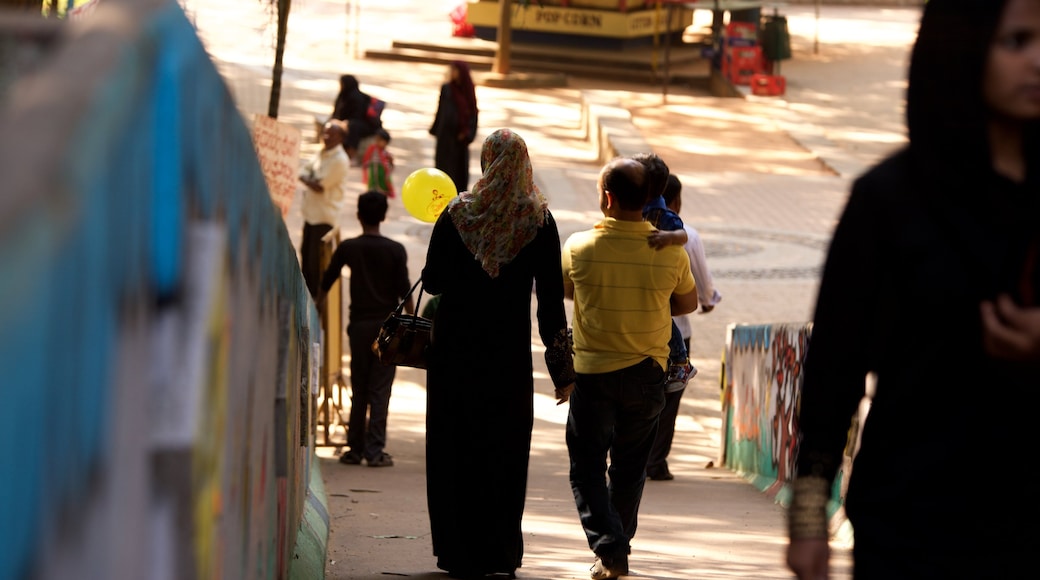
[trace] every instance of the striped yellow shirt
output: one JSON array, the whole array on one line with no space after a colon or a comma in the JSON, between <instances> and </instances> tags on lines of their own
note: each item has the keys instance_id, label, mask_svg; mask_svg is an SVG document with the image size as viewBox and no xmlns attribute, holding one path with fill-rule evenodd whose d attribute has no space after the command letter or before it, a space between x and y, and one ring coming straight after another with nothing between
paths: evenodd
<instances>
[{"instance_id":1,"label":"striped yellow shirt","mask_svg":"<svg viewBox=\"0 0 1040 580\"><path fill-rule=\"evenodd\" d=\"M670 298L672 294L686 294L695 290L695 283L691 273L689 258L681 246L670 246L656 251L648 245L647 236L654 231L648 222L621 221L607 217L591 230L572 234L563 246L562 261L564 280L574 285L574 321L575 371L586 374L606 373L631 366L651 356L666 370L671 330Z\"/></svg>"}]
</instances>

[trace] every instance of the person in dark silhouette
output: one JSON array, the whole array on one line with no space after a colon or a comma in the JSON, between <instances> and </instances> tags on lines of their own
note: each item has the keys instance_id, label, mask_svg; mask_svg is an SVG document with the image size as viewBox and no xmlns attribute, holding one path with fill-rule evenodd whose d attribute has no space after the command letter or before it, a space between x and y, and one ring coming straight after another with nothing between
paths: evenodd
<instances>
[{"instance_id":1,"label":"person in dark silhouette","mask_svg":"<svg viewBox=\"0 0 1040 580\"><path fill-rule=\"evenodd\" d=\"M446 173L453 181L459 193L468 189L469 177L469 146L475 139L478 122L478 112L474 85L468 64L462 61L455 61L449 67L449 80L441 86L437 111L429 133L436 138L434 166Z\"/></svg>"},{"instance_id":2,"label":"person in dark silhouette","mask_svg":"<svg viewBox=\"0 0 1040 580\"><path fill-rule=\"evenodd\" d=\"M864 396L866 376L873 373L876 381L848 483L845 511L854 531L854 576L857 580L944 578L1025 578L1035 573L1035 551L1040 539L1031 500L1018 504L1015 478L988 468L1010 469L1032 454L1040 378L1040 2L1036 0L930 0L925 6L910 62L906 109L909 144L856 179L830 245L817 300L797 419L800 436L789 514L788 566L803 580L828 577L828 515L852 417ZM980 398L1005 402L996 409L980 406ZM984 454L985 465L969 464L975 453Z\"/></svg>"},{"instance_id":3,"label":"person in dark silhouette","mask_svg":"<svg viewBox=\"0 0 1040 580\"><path fill-rule=\"evenodd\" d=\"M320 303L339 277L344 266L350 268L348 334L350 349L351 408L347 432L348 450L339 457L340 464L359 465L363 460L371 467L393 466L392 456L385 451L389 401L396 372L396 366L382 364L371 348L385 319L411 288L407 266L407 254L403 245L381 234L380 225L385 219L388 206L387 195L377 191L369 191L359 195L357 216L362 228L362 235L341 242L335 250L321 281ZM410 296L404 306L405 313L414 313L414 301Z\"/></svg>"}]
</instances>

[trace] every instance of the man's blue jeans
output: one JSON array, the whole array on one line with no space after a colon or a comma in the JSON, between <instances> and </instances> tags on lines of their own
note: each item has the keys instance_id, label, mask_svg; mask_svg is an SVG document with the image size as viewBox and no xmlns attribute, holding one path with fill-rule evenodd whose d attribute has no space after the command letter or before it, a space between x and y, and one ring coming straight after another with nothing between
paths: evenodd
<instances>
[{"instance_id":1,"label":"man's blue jeans","mask_svg":"<svg viewBox=\"0 0 1040 580\"><path fill-rule=\"evenodd\" d=\"M595 374L578 374L575 389L571 395L566 431L566 438L570 460L570 480L581 522L592 550L608 561L629 553L629 541L636 533L638 511L645 481L645 469L658 426L658 419L665 402L664 382L665 372L655 360L648 358L635 365L609 373ZM610 458L609 470L607 466L608 453Z\"/></svg>"}]
</instances>

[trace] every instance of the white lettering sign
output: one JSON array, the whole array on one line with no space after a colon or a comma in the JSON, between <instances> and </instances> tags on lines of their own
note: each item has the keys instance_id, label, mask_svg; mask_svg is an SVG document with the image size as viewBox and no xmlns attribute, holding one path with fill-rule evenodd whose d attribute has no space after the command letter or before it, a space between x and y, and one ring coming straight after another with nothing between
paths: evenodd
<instances>
[{"instance_id":1,"label":"white lettering sign","mask_svg":"<svg viewBox=\"0 0 1040 580\"><path fill-rule=\"evenodd\" d=\"M253 122L253 137L258 159L273 201L280 210L283 218L286 216L296 191L301 138L300 130L264 115L255 115Z\"/></svg>"}]
</instances>

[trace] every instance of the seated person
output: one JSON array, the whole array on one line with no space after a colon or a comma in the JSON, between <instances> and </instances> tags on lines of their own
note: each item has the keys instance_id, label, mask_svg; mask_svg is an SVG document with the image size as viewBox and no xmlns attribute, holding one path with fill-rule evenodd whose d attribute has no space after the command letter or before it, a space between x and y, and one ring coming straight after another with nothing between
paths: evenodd
<instances>
[{"instance_id":1,"label":"seated person","mask_svg":"<svg viewBox=\"0 0 1040 580\"><path fill-rule=\"evenodd\" d=\"M335 100L332 119L345 121L347 125L347 133L343 146L349 157L354 160L361 140L373 135L382 127L380 118L381 110L372 110L373 98L360 90L358 80L352 75L341 75L340 80L340 91Z\"/></svg>"}]
</instances>

